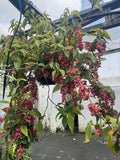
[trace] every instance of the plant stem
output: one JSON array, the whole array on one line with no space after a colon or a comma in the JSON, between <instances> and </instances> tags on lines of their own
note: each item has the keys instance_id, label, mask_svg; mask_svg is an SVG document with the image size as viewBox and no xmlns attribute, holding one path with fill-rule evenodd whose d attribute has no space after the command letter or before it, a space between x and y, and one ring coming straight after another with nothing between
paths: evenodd
<instances>
[{"instance_id":1,"label":"plant stem","mask_svg":"<svg viewBox=\"0 0 120 160\"><path fill-rule=\"evenodd\" d=\"M5 138L6 146L6 151L5 160L8 160L8 137Z\"/></svg>"}]
</instances>

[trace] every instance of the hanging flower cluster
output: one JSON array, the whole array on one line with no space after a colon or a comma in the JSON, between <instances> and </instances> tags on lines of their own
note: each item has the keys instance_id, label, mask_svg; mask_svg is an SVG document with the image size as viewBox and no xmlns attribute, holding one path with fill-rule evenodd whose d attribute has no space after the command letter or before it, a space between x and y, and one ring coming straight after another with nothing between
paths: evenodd
<instances>
[{"instance_id":1,"label":"hanging flower cluster","mask_svg":"<svg viewBox=\"0 0 120 160\"><path fill-rule=\"evenodd\" d=\"M114 93L110 87L104 86L99 82L98 68L101 67L101 58L105 52L106 40L110 38L106 31L98 29L94 30L94 40L90 42L83 41L83 35L82 28L79 24L79 17L76 11L71 14L66 9L64 15L60 19L60 25L56 28L53 27L51 22L48 17L41 18L40 16L35 16L34 11L27 10L25 18L21 24L17 34L13 42L9 59L9 64L7 67L7 83L9 86L9 97L11 97L9 105L10 106L3 109L6 114L4 119L0 119L0 123L4 123L4 130L1 134L1 137L4 137L9 145L9 149L14 151L11 156L13 160L24 160L24 155L26 151L31 145L31 143L38 140L38 134L41 135L43 130L42 121L44 117L35 107L35 102L38 98L37 93L38 87L37 89L36 80L42 85L47 85L54 84L55 86L53 92L60 91L62 98L62 103L55 104L58 111L58 116L62 119L62 123L65 128L68 126L73 134L75 115L78 114L82 116L81 109L83 109L83 102L88 101L88 108L90 111L91 115L96 117L96 123L94 126L96 130L96 135L103 136L107 134L109 138L113 134L117 137L115 146L108 145L112 152L120 150L119 142L120 137L119 126L119 114L113 108L115 97ZM5 69L6 56L8 51L11 37L7 37L3 36L1 41L2 45L0 49L1 69ZM86 130L86 141L90 140L89 133L94 122L90 121ZM30 23L30 27L28 31L28 39L26 39L25 27ZM73 20L71 26L69 23L69 19L72 15L78 18ZM11 28L14 32L16 28L16 22L12 21ZM95 103L91 102L94 97L98 101ZM100 122L104 120L104 124Z\"/></svg>"}]
</instances>

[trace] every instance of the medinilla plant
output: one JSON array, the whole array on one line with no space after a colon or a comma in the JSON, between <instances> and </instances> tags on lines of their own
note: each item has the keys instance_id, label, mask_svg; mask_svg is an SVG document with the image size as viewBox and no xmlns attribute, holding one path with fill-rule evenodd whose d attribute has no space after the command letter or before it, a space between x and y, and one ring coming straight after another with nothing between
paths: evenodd
<instances>
[{"instance_id":1,"label":"medinilla plant","mask_svg":"<svg viewBox=\"0 0 120 160\"><path fill-rule=\"evenodd\" d=\"M60 91L63 101L57 104L54 103L58 111L58 116L62 121L64 128L69 127L73 134L75 115L77 114L84 116L80 111L84 108L83 101L89 101L88 106L92 116L96 116L96 124L90 121L86 129L86 138L85 142L89 141L92 135L91 130L92 125L95 127L97 135L102 137L102 141L108 134L108 146L115 155L120 149L120 132L119 115L117 111L113 109L115 95L111 88L102 84L99 80L98 69L101 65L102 57L104 55L106 46L107 39L110 39L109 35L106 31L99 29L94 29L91 34L82 32L82 26L78 23L81 18L78 11L74 11L70 13L67 8L59 20L59 26L50 20L46 14L44 17L36 16L33 10L27 10L23 21L20 25L11 48L9 49L10 41L11 43L12 36L2 36L1 39L0 55L1 61L0 60L1 70L7 70L7 84L9 87L9 96L10 98L9 107L5 107L3 110L5 113L5 119L1 119L1 123L4 122L4 130L0 136L5 138L7 146L6 158L10 160L24 160L28 150L32 142L38 141L38 134L41 136L43 130L42 121L45 115L42 115L35 107L35 102L37 99L37 89L36 80L42 85L47 85L54 84L55 86L52 92ZM14 34L18 23L13 20L10 27L12 33ZM83 38L85 35L93 37L93 41L84 41ZM113 143L112 136L117 136L115 144ZM8 52L10 52L8 65L6 66ZM93 98L97 99L96 103L91 102ZM73 18L71 23L68 22Z\"/></svg>"}]
</instances>

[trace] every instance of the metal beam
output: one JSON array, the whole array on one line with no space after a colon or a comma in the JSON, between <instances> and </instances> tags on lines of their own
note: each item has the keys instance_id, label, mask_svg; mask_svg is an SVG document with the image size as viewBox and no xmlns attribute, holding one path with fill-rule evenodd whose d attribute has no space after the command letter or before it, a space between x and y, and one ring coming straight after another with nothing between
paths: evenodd
<instances>
[{"instance_id":1,"label":"metal beam","mask_svg":"<svg viewBox=\"0 0 120 160\"><path fill-rule=\"evenodd\" d=\"M43 15L31 1L27 0L20 0L20 1L22 5L21 4L22 8L22 14L24 15L26 11L26 6L30 6L28 7L34 10L36 15L39 15L43 17ZM19 0L8 0L17 8L20 12L20 7L18 1Z\"/></svg>"},{"instance_id":2,"label":"metal beam","mask_svg":"<svg viewBox=\"0 0 120 160\"><path fill-rule=\"evenodd\" d=\"M101 24L99 24L89 27L85 28L86 32L90 31L89 30L89 29L98 27L104 29L112 28L120 25L120 10L116 11L116 12L112 10L114 10L120 8L120 0L112 0L112 1L102 4L102 8L103 10L102 12L98 9L94 7L91 12L91 8L84 10L80 12L79 13L83 20L82 24L83 28L86 26L91 24L96 21L104 17L105 17L105 22ZM36 15L38 14L43 17L43 14L38 10L36 6L32 5L34 4L28 0L20 0L22 4L22 12L23 16L26 10L26 5L28 5L31 9L35 10ZM8 0L17 8L20 12L19 3L18 5L18 0ZM54 23L51 22L54 28L58 27L60 24L60 23L59 19L58 19L54 21ZM73 18L69 18L69 24L72 24L72 19L78 19L78 17L71 17ZM81 21L79 18L79 22L81 25ZM87 16L87 19L84 18Z\"/></svg>"}]
</instances>

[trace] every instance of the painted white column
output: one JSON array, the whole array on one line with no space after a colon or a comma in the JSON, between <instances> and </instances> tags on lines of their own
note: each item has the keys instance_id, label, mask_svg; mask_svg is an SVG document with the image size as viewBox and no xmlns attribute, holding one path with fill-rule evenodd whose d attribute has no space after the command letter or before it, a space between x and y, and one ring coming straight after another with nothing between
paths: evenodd
<instances>
[{"instance_id":1,"label":"painted white column","mask_svg":"<svg viewBox=\"0 0 120 160\"><path fill-rule=\"evenodd\" d=\"M45 87L40 86L38 82L37 81L38 89L38 102L37 107L39 111L40 111L42 115L44 115L44 111L46 116L44 117L43 124L44 128L48 128L50 131L55 133L57 128L61 128L59 129L63 130L63 126L62 125L61 120L60 120L57 118L56 117L58 112L56 108L55 109L55 104L60 103L61 101L61 97L60 92L57 92L53 94L52 92L55 85L50 85L48 89L48 86L43 86ZM49 97L48 99L48 95L49 93Z\"/></svg>"}]
</instances>

